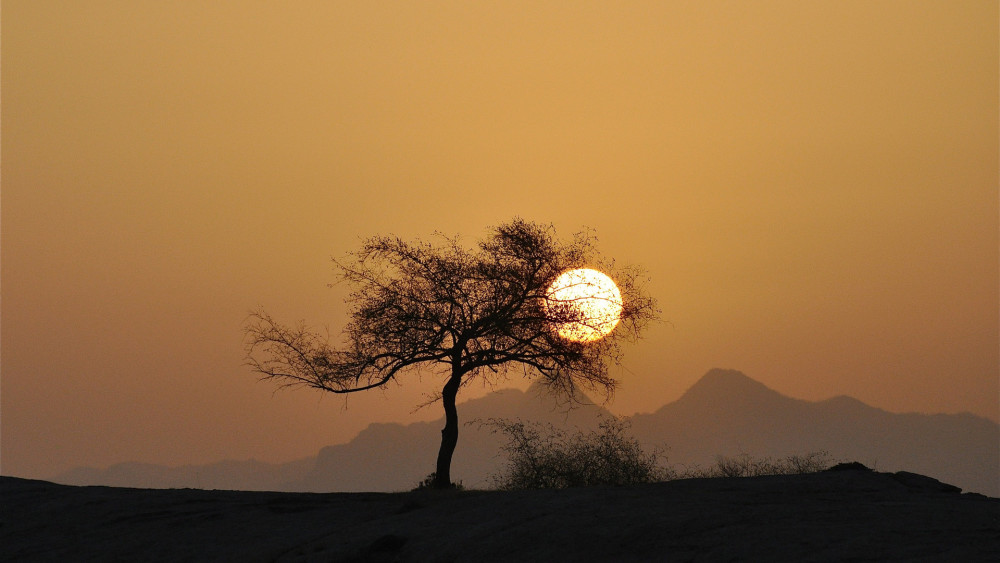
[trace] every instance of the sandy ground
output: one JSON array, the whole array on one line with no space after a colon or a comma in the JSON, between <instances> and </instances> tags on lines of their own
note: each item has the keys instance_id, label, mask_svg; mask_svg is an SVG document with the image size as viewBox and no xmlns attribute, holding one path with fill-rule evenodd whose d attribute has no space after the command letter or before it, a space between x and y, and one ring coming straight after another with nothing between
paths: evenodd
<instances>
[{"instance_id":1,"label":"sandy ground","mask_svg":"<svg viewBox=\"0 0 1000 563\"><path fill-rule=\"evenodd\" d=\"M691 479L636 487L504 492L489 491L325 494L73 487L6 477L1 480L0 561L417 561L845 561L1000 561L1000 500L956 491L934 480L912 474L841 471L809 475L722 479Z\"/></svg>"}]
</instances>

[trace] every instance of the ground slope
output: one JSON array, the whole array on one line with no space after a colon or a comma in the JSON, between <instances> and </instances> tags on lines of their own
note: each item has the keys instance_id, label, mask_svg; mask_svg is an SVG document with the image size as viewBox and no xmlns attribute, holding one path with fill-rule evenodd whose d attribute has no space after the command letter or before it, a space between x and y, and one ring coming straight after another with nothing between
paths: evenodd
<instances>
[{"instance_id":1,"label":"ground slope","mask_svg":"<svg viewBox=\"0 0 1000 563\"><path fill-rule=\"evenodd\" d=\"M131 489L68 486L2 477L2 513L0 529L0 561L450 561L586 561L715 560L822 561L859 560L1000 561L1000 500L973 494L960 494L957 489L920 475L849 470L807 475L727 479L690 479L636 487L504 492L444 492L323 494Z\"/></svg>"}]
</instances>

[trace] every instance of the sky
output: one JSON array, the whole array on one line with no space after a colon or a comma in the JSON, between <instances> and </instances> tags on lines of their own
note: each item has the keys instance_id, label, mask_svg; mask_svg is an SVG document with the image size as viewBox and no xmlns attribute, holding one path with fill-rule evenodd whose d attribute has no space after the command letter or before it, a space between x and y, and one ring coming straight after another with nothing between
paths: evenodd
<instances>
[{"instance_id":1,"label":"sky","mask_svg":"<svg viewBox=\"0 0 1000 563\"><path fill-rule=\"evenodd\" d=\"M0 115L0 472L44 479L71 468L131 461L175 465L242 459L282 462L314 455L323 446L346 442L370 423L440 419L440 404L413 410L444 383L430 376L345 398L306 389L277 391L245 367L242 329L250 311L261 307L281 321L340 331L348 318L345 286L336 286L331 260L379 233L421 238L441 230L474 244L489 228L517 217L553 225L561 237L592 227L604 256L645 267L664 318L627 350L611 411L624 415L651 411L676 399L711 367L737 369L785 395L814 401L845 394L892 412L965 413L1000 419L1000 208L998 204L998 6L995 1L399 2L174 2L5 0L2 5ZM459 402L492 390L470 386ZM507 386L525 389L530 381L513 378Z\"/></svg>"}]
</instances>

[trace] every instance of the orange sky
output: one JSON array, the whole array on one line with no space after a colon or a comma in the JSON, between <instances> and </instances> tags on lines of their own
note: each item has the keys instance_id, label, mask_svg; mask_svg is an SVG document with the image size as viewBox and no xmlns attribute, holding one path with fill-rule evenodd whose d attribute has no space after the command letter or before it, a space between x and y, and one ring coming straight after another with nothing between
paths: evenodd
<instances>
[{"instance_id":1,"label":"orange sky","mask_svg":"<svg viewBox=\"0 0 1000 563\"><path fill-rule=\"evenodd\" d=\"M345 321L344 287L333 288L330 257L352 250L363 237L390 232L409 237L438 230L475 239L489 226L518 216L553 224L566 236L586 225L597 230L605 255L647 266L666 319L630 350L613 412L647 412L675 399L710 367L736 368L784 394L815 401L844 393L889 411L960 412L998 418L998 253L998 7L994 1L669 2L392 2L59 2L6 0L2 6L2 389L2 473L43 479L74 466L134 461L175 464L251 458L284 462L349 439L369 422L426 420L441 417L440 405L410 413L440 382L430 378L387 391L342 398L305 390L275 393L242 365L241 324L258 304L285 322L303 319L338 330ZM469 388L460 401L488 391Z\"/></svg>"}]
</instances>

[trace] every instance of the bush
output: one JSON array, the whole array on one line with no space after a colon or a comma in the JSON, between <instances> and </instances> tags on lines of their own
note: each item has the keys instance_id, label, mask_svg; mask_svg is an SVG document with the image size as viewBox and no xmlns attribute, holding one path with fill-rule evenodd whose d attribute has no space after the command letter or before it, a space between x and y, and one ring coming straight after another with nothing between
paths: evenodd
<instances>
[{"instance_id":1,"label":"bush","mask_svg":"<svg viewBox=\"0 0 1000 563\"><path fill-rule=\"evenodd\" d=\"M768 475L787 475L816 473L827 469L831 464L828 452L822 451L799 455L793 455L780 459L774 459L769 457L757 458L745 452L732 457L718 456L714 465L706 469L696 467L687 469L678 476L683 477L752 477Z\"/></svg>"},{"instance_id":2,"label":"bush","mask_svg":"<svg viewBox=\"0 0 1000 563\"><path fill-rule=\"evenodd\" d=\"M417 487L411 490L410 492L435 489L434 488L433 484L436 477L436 472L432 472L420 482L418 483ZM452 489L461 491L465 489L461 480L451 486Z\"/></svg>"},{"instance_id":3,"label":"bush","mask_svg":"<svg viewBox=\"0 0 1000 563\"><path fill-rule=\"evenodd\" d=\"M501 448L508 456L507 466L499 473L492 476L493 486L501 490L559 488L604 485L630 485L684 478L752 477L768 475L788 475L814 473L825 470L832 464L828 452L822 451L782 458L756 457L744 452L734 456L718 456L714 464L706 469L696 466L677 471L665 465L666 458L660 450L645 452L639 442L628 434L630 423L626 418L602 418L596 431L571 433L548 425L505 419L490 419L480 424L506 436L507 444Z\"/></svg>"},{"instance_id":4,"label":"bush","mask_svg":"<svg viewBox=\"0 0 1000 563\"><path fill-rule=\"evenodd\" d=\"M625 418L602 418L597 430L586 433L579 430L572 434L549 425L543 430L543 424L492 418L481 424L506 435L508 443L502 448L508 456L508 465L502 472L492 477L494 486L500 490L555 488L607 485L630 485L664 480L670 477L670 472L659 463L666 458L658 451L646 453L637 441L627 434L630 424Z\"/></svg>"}]
</instances>

